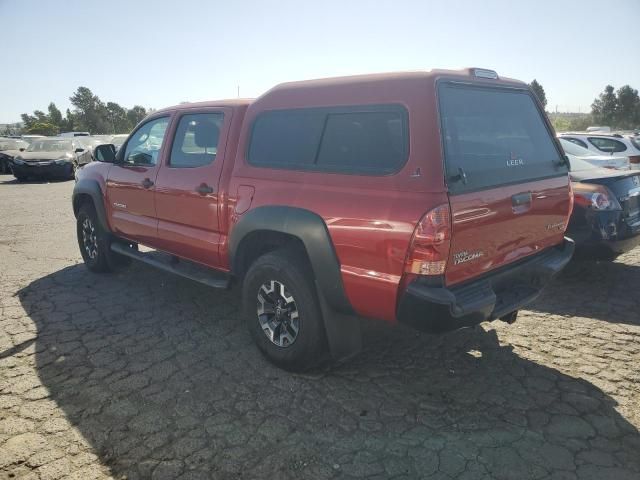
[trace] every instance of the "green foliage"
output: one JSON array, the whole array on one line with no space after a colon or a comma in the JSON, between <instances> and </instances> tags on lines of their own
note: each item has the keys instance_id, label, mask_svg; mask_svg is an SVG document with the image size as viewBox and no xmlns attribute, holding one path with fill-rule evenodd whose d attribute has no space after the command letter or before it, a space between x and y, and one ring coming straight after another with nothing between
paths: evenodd
<instances>
[{"instance_id":1,"label":"green foliage","mask_svg":"<svg viewBox=\"0 0 640 480\"><path fill-rule=\"evenodd\" d=\"M37 121L30 126L26 131L27 133L32 134L37 134L41 135L54 136L59 134L59 128L55 125L51 123L47 122L43 122Z\"/></svg>"},{"instance_id":2,"label":"green foliage","mask_svg":"<svg viewBox=\"0 0 640 480\"><path fill-rule=\"evenodd\" d=\"M640 127L640 98L637 90L627 85L620 88L616 92L613 86L607 85L602 93L594 101L592 105L592 115L595 123L622 129L632 129Z\"/></svg>"},{"instance_id":3,"label":"green foliage","mask_svg":"<svg viewBox=\"0 0 640 480\"><path fill-rule=\"evenodd\" d=\"M129 133L147 114L146 108L137 105L130 109L124 108L114 102L103 103L89 88L80 86L70 98L74 111L67 109L64 118L61 112L53 102L48 105L48 115L39 110L34 111L32 115L25 113L21 115L24 126L23 131L31 133L34 128L40 130L44 129L51 132L55 129L55 133L49 133L45 135L54 135L59 132L76 131L88 131L93 134L106 134Z\"/></svg>"},{"instance_id":4,"label":"green foliage","mask_svg":"<svg viewBox=\"0 0 640 480\"><path fill-rule=\"evenodd\" d=\"M535 79L529 84L529 85L545 109L546 111L547 101L546 94L544 89L540 83Z\"/></svg>"},{"instance_id":5,"label":"green foliage","mask_svg":"<svg viewBox=\"0 0 640 480\"><path fill-rule=\"evenodd\" d=\"M593 118L591 115L583 114L557 114L553 113L549 114L550 120L554 128L557 132L578 131L584 131L589 126L594 124Z\"/></svg>"},{"instance_id":6,"label":"green foliage","mask_svg":"<svg viewBox=\"0 0 640 480\"><path fill-rule=\"evenodd\" d=\"M617 90L617 101L616 120L619 127L626 129L631 129L640 126L640 98L638 94L638 90L632 88L628 85L626 85Z\"/></svg>"}]
</instances>

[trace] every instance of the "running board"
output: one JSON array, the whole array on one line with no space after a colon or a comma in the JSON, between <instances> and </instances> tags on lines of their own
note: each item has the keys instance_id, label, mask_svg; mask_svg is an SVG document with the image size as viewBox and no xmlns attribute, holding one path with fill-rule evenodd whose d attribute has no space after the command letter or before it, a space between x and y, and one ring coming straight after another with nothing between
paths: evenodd
<instances>
[{"instance_id":1,"label":"running board","mask_svg":"<svg viewBox=\"0 0 640 480\"><path fill-rule=\"evenodd\" d=\"M127 256L157 268L177 275L206 285L215 288L229 288L230 284L230 279L228 275L194 263L187 260L182 260L176 261L174 256L158 251L141 252L133 249L124 244L115 242L111 244L111 250L119 254Z\"/></svg>"}]
</instances>

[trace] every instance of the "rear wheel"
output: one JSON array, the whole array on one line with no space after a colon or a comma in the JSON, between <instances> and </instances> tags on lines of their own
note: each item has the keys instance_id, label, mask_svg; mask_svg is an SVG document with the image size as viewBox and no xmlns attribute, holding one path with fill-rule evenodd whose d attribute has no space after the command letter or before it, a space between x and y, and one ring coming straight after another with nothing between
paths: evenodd
<instances>
[{"instance_id":1,"label":"rear wheel","mask_svg":"<svg viewBox=\"0 0 640 480\"><path fill-rule=\"evenodd\" d=\"M250 332L259 349L272 362L282 368L292 371L303 371L314 366L322 359L326 344L320 307L317 300L312 276L305 264L304 257L280 250L263 255L252 264L243 282L243 305L245 321Z\"/></svg>"}]
</instances>

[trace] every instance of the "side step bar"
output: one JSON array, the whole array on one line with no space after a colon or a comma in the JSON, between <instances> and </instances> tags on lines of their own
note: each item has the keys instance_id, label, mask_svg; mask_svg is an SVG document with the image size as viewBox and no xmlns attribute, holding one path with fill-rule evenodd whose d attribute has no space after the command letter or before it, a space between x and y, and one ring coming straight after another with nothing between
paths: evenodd
<instances>
[{"instance_id":1,"label":"side step bar","mask_svg":"<svg viewBox=\"0 0 640 480\"><path fill-rule=\"evenodd\" d=\"M175 262L173 256L157 251L141 252L133 249L123 244L115 242L111 244L111 250L119 254L127 256L157 268L177 275L206 285L215 288L229 288L230 284L230 280L229 276L221 272L217 272L213 270L186 260Z\"/></svg>"}]
</instances>

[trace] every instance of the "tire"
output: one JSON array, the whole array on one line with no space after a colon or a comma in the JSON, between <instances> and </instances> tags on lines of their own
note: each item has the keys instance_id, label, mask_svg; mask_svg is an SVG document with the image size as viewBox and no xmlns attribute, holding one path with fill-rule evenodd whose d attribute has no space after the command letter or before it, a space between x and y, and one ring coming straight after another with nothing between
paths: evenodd
<instances>
[{"instance_id":1,"label":"tire","mask_svg":"<svg viewBox=\"0 0 640 480\"><path fill-rule=\"evenodd\" d=\"M74 180L75 180L76 176L77 166L76 162L72 162L70 166L70 168L69 179Z\"/></svg>"},{"instance_id":2,"label":"tire","mask_svg":"<svg viewBox=\"0 0 640 480\"><path fill-rule=\"evenodd\" d=\"M243 315L248 329L260 351L275 365L289 371L304 371L318 364L323 358L326 347L326 340L320 307L317 299L313 277L304 257L284 250L278 250L259 257L250 267L244 279L242 290L242 299Z\"/></svg>"},{"instance_id":3,"label":"tire","mask_svg":"<svg viewBox=\"0 0 640 480\"><path fill-rule=\"evenodd\" d=\"M77 238L81 254L85 264L90 271L98 273L111 272L113 268L109 258L110 248L110 238L109 233L104 231L100 225L93 205L86 203L80 207L77 217Z\"/></svg>"}]
</instances>

